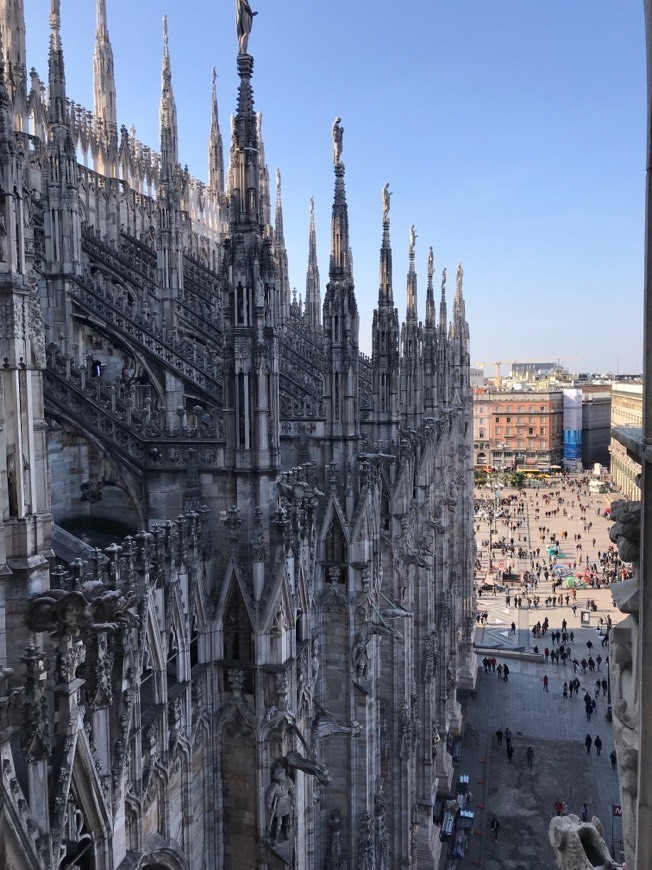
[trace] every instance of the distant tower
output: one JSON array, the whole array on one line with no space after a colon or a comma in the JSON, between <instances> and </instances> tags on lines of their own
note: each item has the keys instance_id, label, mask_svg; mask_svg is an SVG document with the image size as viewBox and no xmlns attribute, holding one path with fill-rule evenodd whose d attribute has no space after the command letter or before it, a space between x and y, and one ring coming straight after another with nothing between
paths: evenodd
<instances>
[{"instance_id":1,"label":"distant tower","mask_svg":"<svg viewBox=\"0 0 652 870\"><path fill-rule=\"evenodd\" d=\"M398 436L398 429L400 421L399 406L399 373L400 367L399 344L399 335L400 329L398 311L394 306L392 280L392 253L390 241L389 194L388 184L383 187L383 230L380 254L380 276L378 302L373 316L372 337L372 360L375 432L374 440L381 440L386 444L391 444Z\"/></svg>"},{"instance_id":2,"label":"distant tower","mask_svg":"<svg viewBox=\"0 0 652 870\"><path fill-rule=\"evenodd\" d=\"M341 159L343 129L338 117L333 125L335 187L331 226L331 249L328 284L326 290L323 313L326 360L324 383L324 396L326 419L326 438L331 444L331 460L341 464L353 456L360 433L359 408L359 318L354 288L349 245L348 211L344 181L345 167Z\"/></svg>"},{"instance_id":3,"label":"distant tower","mask_svg":"<svg viewBox=\"0 0 652 870\"><path fill-rule=\"evenodd\" d=\"M321 331L321 302L320 279L317 258L317 250L314 211L314 201L311 196L310 204L309 254L306 281L306 288L305 307L307 324L310 331L315 333Z\"/></svg>"}]
</instances>

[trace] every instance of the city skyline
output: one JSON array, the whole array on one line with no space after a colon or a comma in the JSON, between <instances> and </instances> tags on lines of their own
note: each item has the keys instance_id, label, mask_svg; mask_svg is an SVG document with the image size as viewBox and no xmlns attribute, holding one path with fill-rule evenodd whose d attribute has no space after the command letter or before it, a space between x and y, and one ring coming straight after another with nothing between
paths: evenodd
<instances>
[{"instance_id":1,"label":"city skyline","mask_svg":"<svg viewBox=\"0 0 652 870\"><path fill-rule=\"evenodd\" d=\"M253 84L257 109L263 113L263 141L271 177L280 168L291 284L303 295L308 252L309 199L314 196L322 296L327 282L333 183L330 130L334 116L342 117L354 279L361 317L360 348L370 353L372 312L378 295L378 255L381 239L381 187L390 182L395 304L404 318L410 224L415 224L420 318L424 316L428 246L434 247L437 290L446 267L450 302L458 260L463 263L472 361L560 359L572 370L640 372L646 121L643 12L640 4L551 3L535 7L508 0L497 2L416 3L409 14L389 2L377 3L373 17L341 0L307 9L294 0L260 0L248 48L255 61ZM163 14L168 14L173 82L179 117L180 162L206 180L212 67L216 67L221 130L228 153L229 115L234 110L237 84L234 2L200 0L179 12L161 0L138 4L107 0L108 22L115 60L119 124L135 125L138 138L157 149ZM96 5L85 0L63 0L61 14L68 97L92 109L92 59ZM26 1L27 61L46 80L48 24L42 3Z\"/></svg>"}]
</instances>

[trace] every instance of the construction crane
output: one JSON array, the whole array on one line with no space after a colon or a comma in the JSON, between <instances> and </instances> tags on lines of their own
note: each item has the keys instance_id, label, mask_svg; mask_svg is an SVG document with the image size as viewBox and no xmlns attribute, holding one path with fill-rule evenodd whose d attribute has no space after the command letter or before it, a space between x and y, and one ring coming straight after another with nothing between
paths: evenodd
<instances>
[{"instance_id":1,"label":"construction crane","mask_svg":"<svg viewBox=\"0 0 652 870\"><path fill-rule=\"evenodd\" d=\"M480 362L476 362L474 366L483 368L489 365L496 367L496 373L495 384L499 389L501 385L501 371L502 361L497 361L488 363Z\"/></svg>"}]
</instances>

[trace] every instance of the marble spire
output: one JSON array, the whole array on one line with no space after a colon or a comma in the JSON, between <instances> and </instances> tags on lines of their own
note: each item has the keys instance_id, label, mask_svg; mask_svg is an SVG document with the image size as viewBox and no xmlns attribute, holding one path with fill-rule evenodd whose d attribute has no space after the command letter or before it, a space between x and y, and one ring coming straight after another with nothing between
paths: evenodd
<instances>
[{"instance_id":1,"label":"marble spire","mask_svg":"<svg viewBox=\"0 0 652 870\"><path fill-rule=\"evenodd\" d=\"M274 254L277 270L278 286L280 293L280 312L283 323L288 318L290 309L290 288L288 259L284 236L281 185L281 172L277 167L276 176L276 197L274 233L273 237L274 245Z\"/></svg>"},{"instance_id":2,"label":"marble spire","mask_svg":"<svg viewBox=\"0 0 652 870\"><path fill-rule=\"evenodd\" d=\"M385 184L382 190L383 214L383 226L381 247L380 254L380 278L378 302L379 306L385 303L393 306L392 267L392 252L390 240L390 219L389 215L390 197L389 185Z\"/></svg>"},{"instance_id":3,"label":"marble spire","mask_svg":"<svg viewBox=\"0 0 652 870\"><path fill-rule=\"evenodd\" d=\"M349 253L349 234L348 211L344 179L345 167L341 159L341 155L343 147L343 129L341 125L341 120L338 116L333 124L332 132L333 136L335 186L331 226L331 250L329 270L330 281L340 280L345 278L352 279L352 274Z\"/></svg>"},{"instance_id":4,"label":"marble spire","mask_svg":"<svg viewBox=\"0 0 652 870\"><path fill-rule=\"evenodd\" d=\"M433 248L430 246L428 257L428 279L426 295L426 308L425 327L432 330L436 324L436 315L433 284L434 268L434 257Z\"/></svg>"},{"instance_id":5,"label":"marble spire","mask_svg":"<svg viewBox=\"0 0 652 870\"><path fill-rule=\"evenodd\" d=\"M163 52L161 82L160 127L162 172L173 173L178 163L178 136L177 113L172 84L172 76L169 49L167 16L163 17Z\"/></svg>"},{"instance_id":6,"label":"marble spire","mask_svg":"<svg viewBox=\"0 0 652 870\"><path fill-rule=\"evenodd\" d=\"M305 309L309 327L313 332L321 328L321 304L320 279L317 258L317 248L314 211L314 201L311 196L310 204L309 249L308 263L306 279L306 286Z\"/></svg>"},{"instance_id":7,"label":"marble spire","mask_svg":"<svg viewBox=\"0 0 652 870\"><path fill-rule=\"evenodd\" d=\"M406 320L418 320L417 299L417 278L415 268L415 253L416 235L414 225L412 225L410 229L409 260L409 269L407 277L407 305Z\"/></svg>"},{"instance_id":8,"label":"marble spire","mask_svg":"<svg viewBox=\"0 0 652 870\"><path fill-rule=\"evenodd\" d=\"M59 125L65 125L68 118L66 99L66 88L63 52L60 33L60 0L50 0L50 32L48 66L48 92L49 96L48 117L50 124Z\"/></svg>"},{"instance_id":9,"label":"marble spire","mask_svg":"<svg viewBox=\"0 0 652 870\"><path fill-rule=\"evenodd\" d=\"M212 76L211 122L209 145L209 188L216 194L224 193L224 165L223 142L219 124L216 80L217 76L215 67L213 67Z\"/></svg>"},{"instance_id":10,"label":"marble spire","mask_svg":"<svg viewBox=\"0 0 652 870\"><path fill-rule=\"evenodd\" d=\"M116 91L113 54L107 25L106 0L97 0L96 36L93 61L94 107L94 112L97 119L102 121L106 132L117 131Z\"/></svg>"},{"instance_id":11,"label":"marble spire","mask_svg":"<svg viewBox=\"0 0 652 870\"><path fill-rule=\"evenodd\" d=\"M6 84L10 99L15 129L27 131L27 81L24 0L14 0L0 4L0 26L2 30L4 50Z\"/></svg>"},{"instance_id":12,"label":"marble spire","mask_svg":"<svg viewBox=\"0 0 652 870\"><path fill-rule=\"evenodd\" d=\"M447 333L447 323L448 319L447 314L446 291L446 267L442 271L441 295L440 308L440 316L439 320L440 330L444 335Z\"/></svg>"}]
</instances>

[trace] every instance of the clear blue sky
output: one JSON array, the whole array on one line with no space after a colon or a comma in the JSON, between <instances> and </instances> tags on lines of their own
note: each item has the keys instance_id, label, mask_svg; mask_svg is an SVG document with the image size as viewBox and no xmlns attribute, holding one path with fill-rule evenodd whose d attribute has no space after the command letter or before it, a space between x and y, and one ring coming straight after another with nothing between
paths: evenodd
<instances>
[{"instance_id":1,"label":"clear blue sky","mask_svg":"<svg viewBox=\"0 0 652 870\"><path fill-rule=\"evenodd\" d=\"M371 316L378 293L378 256L381 238L381 186L390 182L395 301L404 316L409 226L416 224L420 314L424 313L428 245L434 246L437 288L446 265L452 292L457 261L463 261L473 361L563 359L572 370L641 371L645 154L645 71L643 0L413 0L409 5L391 0L250 0L257 12L248 49L255 59L254 90L257 109L263 112L263 135L272 184L277 165L282 171L284 220L292 283L301 293L305 286L309 198L314 195L323 295L328 275L329 226L333 187L330 128L335 115L341 115L356 293L361 314L361 348L370 351ZM234 0L106 0L116 67L119 124L135 125L140 139L157 148L162 16L168 14L173 77L180 127L180 159L196 176L206 179L212 66L217 66L221 129L227 146L237 87ZM95 3L91 0L61 0L62 30L69 97L91 109ZM28 65L47 78L48 2L26 0Z\"/></svg>"}]
</instances>

